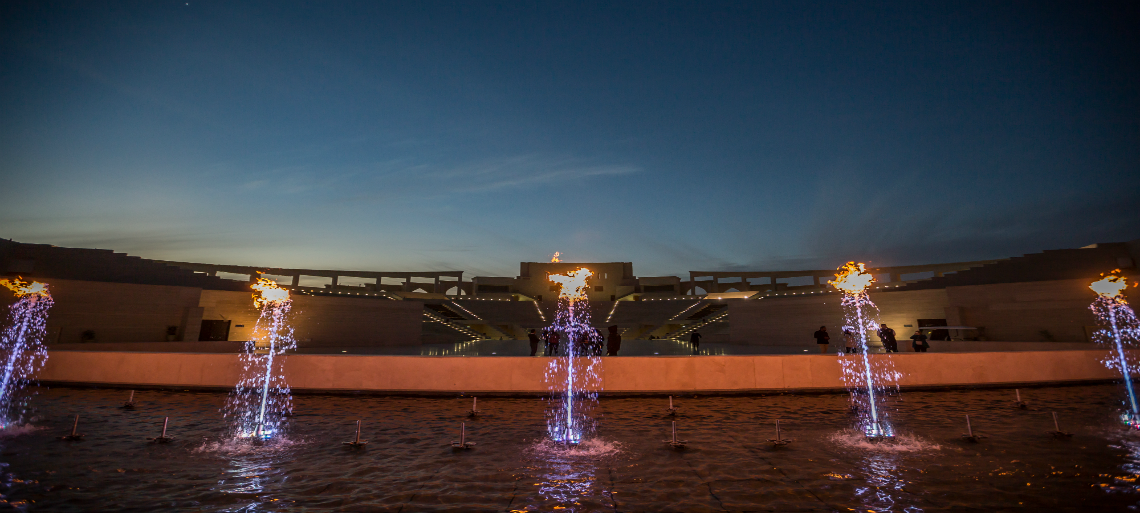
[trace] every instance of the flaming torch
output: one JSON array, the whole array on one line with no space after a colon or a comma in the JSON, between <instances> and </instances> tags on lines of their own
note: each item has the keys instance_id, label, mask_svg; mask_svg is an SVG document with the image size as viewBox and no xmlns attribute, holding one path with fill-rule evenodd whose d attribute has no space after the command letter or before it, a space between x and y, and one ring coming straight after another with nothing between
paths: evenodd
<instances>
[{"instance_id":1,"label":"flaming torch","mask_svg":"<svg viewBox=\"0 0 1140 513\"><path fill-rule=\"evenodd\" d=\"M3 374L0 378L0 428L17 421L23 405L18 393L43 365L48 355L42 343L45 334L48 311L54 303L46 284L34 281L29 283L17 278L12 280L2 279L0 284L14 293L18 300L9 309L8 323L0 337L0 350L3 354Z\"/></svg>"},{"instance_id":2,"label":"flaming torch","mask_svg":"<svg viewBox=\"0 0 1140 513\"><path fill-rule=\"evenodd\" d=\"M259 276L252 285L254 304L260 311L252 339L247 342L242 356L243 376L229 397L226 416L235 418L236 435L243 438L269 439L280 430L284 415L292 410L291 391L285 381L280 361L275 362L275 357L295 348L295 341L288 317L292 303L288 290L281 288L274 281Z\"/></svg>"},{"instance_id":3,"label":"flaming torch","mask_svg":"<svg viewBox=\"0 0 1140 513\"><path fill-rule=\"evenodd\" d=\"M1123 420L1134 428L1140 429L1140 414L1131 376L1132 370L1125 352L1125 346L1134 347L1140 334L1140 326L1123 293L1127 286L1126 278L1117 274L1121 271L1117 269L1106 275L1102 273L1100 279L1090 284L1090 289L1097 293L1097 297L1090 307L1103 324L1107 324L1112 331L1100 330L1094 336L1099 343L1112 343L1115 355L1103 361L1105 365L1122 373L1128 395L1130 411L1123 416Z\"/></svg>"},{"instance_id":4,"label":"flaming torch","mask_svg":"<svg viewBox=\"0 0 1140 513\"><path fill-rule=\"evenodd\" d=\"M869 355L867 332L877 328L876 320L878 309L870 299L867 290L876 279L867 272L863 263L849 262L837 269L836 279L828 283L842 294L842 303L846 322L845 331L852 330L858 338L858 356L842 359L844 379L852 393L851 398L861 416L862 430L867 437L875 440L892 437L893 433L882 414L877 393L882 381L894 377L894 373L885 368L876 369ZM861 389L865 395L856 394ZM884 368L889 362L879 365Z\"/></svg>"},{"instance_id":5,"label":"flaming torch","mask_svg":"<svg viewBox=\"0 0 1140 513\"><path fill-rule=\"evenodd\" d=\"M591 324L588 301L588 288L587 279L594 274L584 267L563 275L553 274L547 275L550 281L559 285L558 310L553 324L542 331L545 337L558 336L565 339L565 357L554 356L547 369L545 378L552 391L552 402L555 406L548 411L548 432L552 440L569 445L580 443L589 421L585 411L596 399L598 378L596 370L597 358L601 345L601 337ZM576 362L584 357L584 362Z\"/></svg>"}]
</instances>

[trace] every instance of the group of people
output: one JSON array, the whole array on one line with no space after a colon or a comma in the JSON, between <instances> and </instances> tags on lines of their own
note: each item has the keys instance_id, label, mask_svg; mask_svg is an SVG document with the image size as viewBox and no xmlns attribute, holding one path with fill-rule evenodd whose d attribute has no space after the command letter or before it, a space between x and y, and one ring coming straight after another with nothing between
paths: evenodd
<instances>
[{"instance_id":1,"label":"group of people","mask_svg":"<svg viewBox=\"0 0 1140 513\"><path fill-rule=\"evenodd\" d=\"M605 350L607 356L617 356L620 349L622 339L618 331L618 325L608 326L608 337L603 337L601 331L595 328L577 348L575 356L602 356L602 340L606 342ZM540 342L545 341L544 356L556 356L565 355L565 350L560 352L562 335L558 330L547 327L543 330L541 339L536 329L529 329L528 338L530 346L530 356L536 356Z\"/></svg>"},{"instance_id":2,"label":"group of people","mask_svg":"<svg viewBox=\"0 0 1140 513\"><path fill-rule=\"evenodd\" d=\"M886 353L899 352L895 331L884 323L877 331ZM844 349L845 353L857 353L859 349L859 343L857 339L855 330L848 326L843 327ZM916 329L915 334L911 336L913 352L925 352L929 349L928 336ZM830 337L825 326L820 326L819 330L813 334L822 355L828 351Z\"/></svg>"}]
</instances>

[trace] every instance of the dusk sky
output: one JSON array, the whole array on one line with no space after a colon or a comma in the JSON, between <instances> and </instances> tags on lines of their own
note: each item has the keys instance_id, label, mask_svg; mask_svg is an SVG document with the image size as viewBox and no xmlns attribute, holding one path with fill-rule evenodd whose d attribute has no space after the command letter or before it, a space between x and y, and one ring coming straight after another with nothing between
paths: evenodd
<instances>
[{"instance_id":1,"label":"dusk sky","mask_svg":"<svg viewBox=\"0 0 1140 513\"><path fill-rule=\"evenodd\" d=\"M882 266L972 260L1140 238L1140 3L952 2L936 3L619 2L611 4L533 2L192 2L0 2L0 236L22 242L111 249L143 257L216 263L357 270L460 270L477 275L517 275L519 261L543 261L559 250L567 261L632 261L638 276L681 274L693 270L784 270L830 268L854 258Z\"/></svg>"}]
</instances>

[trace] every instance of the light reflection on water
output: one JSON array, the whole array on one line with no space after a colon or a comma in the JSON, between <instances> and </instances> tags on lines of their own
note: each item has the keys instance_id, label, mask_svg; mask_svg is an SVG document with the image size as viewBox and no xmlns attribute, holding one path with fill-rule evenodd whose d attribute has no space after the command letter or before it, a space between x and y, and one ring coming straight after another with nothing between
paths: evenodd
<instances>
[{"instance_id":1,"label":"light reflection on water","mask_svg":"<svg viewBox=\"0 0 1140 513\"><path fill-rule=\"evenodd\" d=\"M619 452L619 444L598 439L590 439L577 446L565 446L546 440L539 441L528 452L532 462L527 468L529 474L534 476L538 496L533 504L527 504L519 511L548 510L555 508L566 511L596 511L600 505L610 510L614 507L612 493L597 483L597 475L600 468Z\"/></svg>"}]
</instances>

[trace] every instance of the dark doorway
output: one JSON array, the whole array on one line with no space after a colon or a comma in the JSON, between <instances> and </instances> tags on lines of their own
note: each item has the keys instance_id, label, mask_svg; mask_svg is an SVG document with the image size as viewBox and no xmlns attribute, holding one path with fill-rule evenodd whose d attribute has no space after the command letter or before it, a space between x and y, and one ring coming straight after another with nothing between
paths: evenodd
<instances>
[{"instance_id":1,"label":"dark doorway","mask_svg":"<svg viewBox=\"0 0 1140 513\"><path fill-rule=\"evenodd\" d=\"M227 341L230 328L231 320L203 320L201 326L199 337L199 341Z\"/></svg>"},{"instance_id":2,"label":"dark doorway","mask_svg":"<svg viewBox=\"0 0 1140 513\"><path fill-rule=\"evenodd\" d=\"M945 319L918 319L918 328L945 326L947 325ZM942 329L940 330L931 330L929 337L930 340L941 341L950 340L949 330Z\"/></svg>"}]
</instances>

